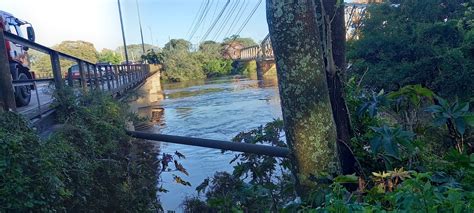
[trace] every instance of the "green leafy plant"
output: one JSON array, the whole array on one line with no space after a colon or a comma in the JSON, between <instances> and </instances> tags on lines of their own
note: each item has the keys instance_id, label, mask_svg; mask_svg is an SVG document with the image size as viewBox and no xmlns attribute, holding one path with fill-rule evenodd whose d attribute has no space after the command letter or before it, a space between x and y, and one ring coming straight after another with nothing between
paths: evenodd
<instances>
[{"instance_id":1,"label":"green leafy plant","mask_svg":"<svg viewBox=\"0 0 474 213\"><path fill-rule=\"evenodd\" d=\"M449 131L450 136L453 140L456 148L461 154L464 150L466 128L470 126L474 126L474 113L469 111L469 102L461 103L457 100L452 103L450 103L446 100L440 97L436 97L438 104L430 106L425 110L433 114L434 119L433 124L436 126L441 126L446 125Z\"/></svg>"}]
</instances>

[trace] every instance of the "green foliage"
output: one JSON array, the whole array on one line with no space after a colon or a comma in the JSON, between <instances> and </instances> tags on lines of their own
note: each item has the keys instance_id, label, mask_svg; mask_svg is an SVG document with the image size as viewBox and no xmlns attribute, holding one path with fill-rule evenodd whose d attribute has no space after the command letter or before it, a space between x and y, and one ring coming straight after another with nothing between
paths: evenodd
<instances>
[{"instance_id":1,"label":"green foliage","mask_svg":"<svg viewBox=\"0 0 474 213\"><path fill-rule=\"evenodd\" d=\"M257 70L257 66L255 61L251 61L249 62L236 62L238 63L236 67L232 72L234 74L244 75L247 76L252 77L256 77Z\"/></svg>"},{"instance_id":2,"label":"green foliage","mask_svg":"<svg viewBox=\"0 0 474 213\"><path fill-rule=\"evenodd\" d=\"M196 210L205 208L212 212L247 211L254 211L258 212L267 211L277 211L294 196L293 191L292 177L288 171L290 164L289 159L280 159L272 157L245 153L236 155L232 162L238 162L235 166L232 174L224 172L217 172L214 177L205 179L196 189L199 193L205 193L207 199L206 202L198 202L195 197L184 202L187 211L195 212ZM234 142L256 144L264 144L281 147L287 147L286 143L281 138L283 128L283 124L281 120L276 120L262 127L246 132L239 133L233 140Z\"/></svg>"},{"instance_id":3,"label":"green foliage","mask_svg":"<svg viewBox=\"0 0 474 213\"><path fill-rule=\"evenodd\" d=\"M127 47L128 56L130 61L139 61L144 53L143 52L143 48L141 44L128 44ZM158 52L161 50L158 47L150 44L146 44L145 42L144 46L145 48L145 52L147 52L151 50L155 50L153 51ZM121 55L121 60L122 62L125 61L124 51L124 47L122 46L120 46L116 48L115 51L117 54Z\"/></svg>"},{"instance_id":4,"label":"green foliage","mask_svg":"<svg viewBox=\"0 0 474 213\"><path fill-rule=\"evenodd\" d=\"M99 54L92 43L84 41L64 41L59 44L53 46L52 49L62 52L93 63L97 63ZM33 51L29 51L34 55L34 60L32 64L32 70L44 74L52 72L50 56L45 54L39 54ZM63 59L60 59L61 69L63 73L67 72L68 68L74 64L76 64L76 62L71 61Z\"/></svg>"},{"instance_id":5,"label":"green foliage","mask_svg":"<svg viewBox=\"0 0 474 213\"><path fill-rule=\"evenodd\" d=\"M203 70L207 77L216 77L220 76L229 75L232 68L231 66L232 62L231 60L219 59L213 59L203 64Z\"/></svg>"},{"instance_id":6,"label":"green foliage","mask_svg":"<svg viewBox=\"0 0 474 213\"><path fill-rule=\"evenodd\" d=\"M249 38L243 38L238 35L234 35L226 38L224 38L223 43L224 45L228 45L232 43L236 43L242 45L243 47L247 47L257 45L257 44L253 39Z\"/></svg>"},{"instance_id":7,"label":"green foliage","mask_svg":"<svg viewBox=\"0 0 474 213\"><path fill-rule=\"evenodd\" d=\"M57 203L61 201L61 197L66 197L71 195L65 188L64 184L56 176L62 171L58 168L53 167L58 164L54 158L58 151L62 151L62 147L51 147L41 141L32 129L28 127L28 124L22 117L11 112L5 112L0 115L0 211L20 211L24 212L36 210L41 211L45 211L51 209L61 210L62 206L57 206Z\"/></svg>"},{"instance_id":8,"label":"green foliage","mask_svg":"<svg viewBox=\"0 0 474 213\"><path fill-rule=\"evenodd\" d=\"M120 64L122 60L121 55L117 53L114 51L108 49L104 49L99 53L98 58L98 62L107 62L113 64Z\"/></svg>"},{"instance_id":9,"label":"green foliage","mask_svg":"<svg viewBox=\"0 0 474 213\"><path fill-rule=\"evenodd\" d=\"M163 60L163 55L162 53L158 53L158 54L152 49L150 50L148 50L146 55L142 55L142 60L147 61L151 64L161 64Z\"/></svg>"},{"instance_id":10,"label":"green foliage","mask_svg":"<svg viewBox=\"0 0 474 213\"><path fill-rule=\"evenodd\" d=\"M67 89L56 92L56 100L54 104L57 108L58 118L61 123L47 139L42 140L38 138L33 130L27 127L27 123L18 116L11 113L1 114L0 119L1 124L0 131L1 139L0 168L0 211L18 211L22 212L37 211L83 211L106 212L113 211L126 212L140 212L155 211L160 208L156 196L157 164L156 160L157 154L153 152L153 148L149 143L133 140L126 135L124 129L126 122L131 119L130 115L124 105L117 102L107 95L93 92L89 94L76 96L72 90Z\"/></svg>"},{"instance_id":11,"label":"green foliage","mask_svg":"<svg viewBox=\"0 0 474 213\"><path fill-rule=\"evenodd\" d=\"M441 95L452 97L457 96L463 99L469 98L474 91L474 82L472 77L474 73L474 61L472 55L472 37L468 35L472 28L469 21L470 14L463 12L468 11L468 7L462 6L463 0L402 0L399 7L395 7L388 4L378 4L368 8L369 15L364 21L359 40L351 41L348 58L352 65L355 75L363 76L364 85L378 90L383 89L391 91L410 84L420 84L432 90Z\"/></svg>"},{"instance_id":12,"label":"green foliage","mask_svg":"<svg viewBox=\"0 0 474 213\"><path fill-rule=\"evenodd\" d=\"M162 61L164 70L163 75L163 79L174 82L183 81L194 79L201 79L226 75L231 74L232 66L232 61L224 58L222 54L224 48L223 44L212 41L206 41L200 44L198 51L191 52L191 43L182 39L171 39L165 46L160 54Z\"/></svg>"}]
</instances>

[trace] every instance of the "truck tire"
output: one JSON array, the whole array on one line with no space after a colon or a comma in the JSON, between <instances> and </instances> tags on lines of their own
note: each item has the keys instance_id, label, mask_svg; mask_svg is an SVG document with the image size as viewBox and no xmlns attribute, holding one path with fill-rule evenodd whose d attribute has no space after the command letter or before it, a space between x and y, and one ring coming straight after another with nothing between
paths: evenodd
<instances>
[{"instance_id":1,"label":"truck tire","mask_svg":"<svg viewBox=\"0 0 474 213\"><path fill-rule=\"evenodd\" d=\"M30 102L31 98L31 90L30 86L15 86L15 95L16 103L17 107L27 106ZM25 73L21 72L20 72L17 79L20 80L27 80L29 79L27 75Z\"/></svg>"}]
</instances>

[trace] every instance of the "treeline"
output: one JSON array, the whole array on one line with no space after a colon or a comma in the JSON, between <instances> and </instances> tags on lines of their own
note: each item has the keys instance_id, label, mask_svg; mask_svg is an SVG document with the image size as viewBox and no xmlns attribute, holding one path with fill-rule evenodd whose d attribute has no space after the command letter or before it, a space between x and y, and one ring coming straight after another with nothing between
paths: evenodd
<instances>
[{"instance_id":1,"label":"treeline","mask_svg":"<svg viewBox=\"0 0 474 213\"><path fill-rule=\"evenodd\" d=\"M192 45L190 42L183 39L171 39L158 54L159 61L163 64L163 79L174 82L220 76L231 74L233 62L231 58L232 52L235 48L239 48L257 44L252 39L246 38L240 38L235 36L226 39L221 43L210 41L206 41L200 44L197 50L193 50Z\"/></svg>"},{"instance_id":2,"label":"treeline","mask_svg":"<svg viewBox=\"0 0 474 213\"><path fill-rule=\"evenodd\" d=\"M442 1L438 0L405 0L393 2L398 4L387 3L368 7L369 16L364 21L358 39L349 42L348 60L352 67L349 71L350 75L358 76L363 85L374 89L396 90L403 86L411 84L419 84L447 97L471 98L474 93L474 15L471 3L465 0Z\"/></svg>"}]
</instances>

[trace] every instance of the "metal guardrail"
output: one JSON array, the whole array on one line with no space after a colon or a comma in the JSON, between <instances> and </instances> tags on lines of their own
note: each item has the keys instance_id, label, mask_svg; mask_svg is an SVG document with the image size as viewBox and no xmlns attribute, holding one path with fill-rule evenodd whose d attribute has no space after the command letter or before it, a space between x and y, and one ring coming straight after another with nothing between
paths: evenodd
<instances>
[{"instance_id":1,"label":"metal guardrail","mask_svg":"<svg viewBox=\"0 0 474 213\"><path fill-rule=\"evenodd\" d=\"M73 88L87 90L99 90L113 94L111 95L122 94L127 90L134 87L145 79L150 73L150 67L148 64L126 65L98 65L88 61L60 52L18 36L4 31L4 39L8 40L12 42L38 51L46 54L50 56L51 62L52 78L25 80L16 80L12 82L12 87L31 85L35 88L37 107L33 108L30 107L26 110L22 109L18 110L22 114L31 119L42 115L46 109L49 109L49 103L41 103L40 96L38 92L38 83L45 83L53 84L56 89L60 89L66 84ZM70 68L63 78L62 73L60 59L64 59L75 62L78 66L79 70L79 76L74 76Z\"/></svg>"},{"instance_id":2,"label":"metal guardrail","mask_svg":"<svg viewBox=\"0 0 474 213\"><path fill-rule=\"evenodd\" d=\"M216 140L196 138L179 136L160 134L156 134L136 131L127 131L127 134L135 138L157 141L167 142L172 143L195 146L226 150L264 155L276 157L281 157L285 158L288 157L290 152L288 148L276 147L264 145L231 142L227 141Z\"/></svg>"}]
</instances>

